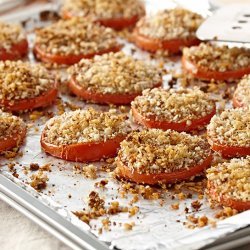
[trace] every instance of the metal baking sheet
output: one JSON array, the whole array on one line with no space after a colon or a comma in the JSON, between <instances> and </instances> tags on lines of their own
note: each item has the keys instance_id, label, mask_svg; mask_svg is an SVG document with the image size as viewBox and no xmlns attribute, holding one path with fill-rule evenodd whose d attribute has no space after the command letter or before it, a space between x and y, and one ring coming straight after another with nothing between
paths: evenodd
<instances>
[{"instance_id":1,"label":"metal baking sheet","mask_svg":"<svg viewBox=\"0 0 250 250\"><path fill-rule=\"evenodd\" d=\"M207 226L202 228L189 229L182 224L187 221L186 216L192 214L196 216L205 215L211 219L220 209L211 209L205 199L199 199L202 205L198 211L193 211L191 203L198 199L198 193L189 190L201 182L192 182L179 190L193 194L192 198L180 201L180 208L174 211L170 206L179 200L172 196L180 191L171 189L167 192L156 188L156 192L161 192L161 198L154 200L140 198L133 206L139 206L139 213L129 218L128 213L120 213L116 215L102 217L93 221L88 225L79 220L71 211L80 211L87 207L87 197L92 190L97 191L105 200L106 205L113 201L119 201L120 206L128 206L133 196L129 193L126 198L121 198L119 192L122 183L113 178L110 173L101 170L102 166L107 163L103 162L93 163L98 167L97 179L87 179L82 175L81 170L86 164L63 161L47 155L40 148L40 134L51 113L58 114L63 105L66 110L72 109L72 105L66 103L85 109L91 106L97 109L108 110L109 106L102 106L86 103L70 95L65 88L65 77L64 70L54 70L62 75L61 98L54 107L47 109L45 113L31 113L42 117L34 121L29 113L23 116L29 126L27 137L17 156L12 159L1 158L0 167L0 183L1 197L48 230L73 248L78 249L101 249L114 248L130 250L143 249L199 249L232 232L245 227L250 224L250 210L218 222L216 227ZM48 23L40 21L39 12L46 10L58 10L58 4L42 4L38 6L34 6L11 15L5 15L5 19L11 21L26 20L29 16L26 26L29 32L28 38L31 46L34 38L33 29ZM123 50L127 53L154 64L163 64L168 73L172 71L180 72L179 57L167 58L157 57L152 59L148 53L139 50L131 44L121 39L124 44ZM41 166L49 164L52 170L43 172L48 176L47 187L41 192L36 192L29 184L31 175L35 173L28 170L31 163L37 163ZM111 222L109 230L102 230L101 235L99 230L102 226L102 219L108 217ZM104 189L95 187L95 183L107 178L108 183ZM124 223L135 223L133 230L128 231L124 230ZM165 74L164 83L166 88L171 78L171 74ZM147 6L150 10L153 2L147 1ZM28 60L35 60L30 53ZM14 162L15 166L11 169L9 164ZM186 206L190 211L187 215L185 211ZM220 94L213 96L219 100Z\"/></svg>"}]
</instances>

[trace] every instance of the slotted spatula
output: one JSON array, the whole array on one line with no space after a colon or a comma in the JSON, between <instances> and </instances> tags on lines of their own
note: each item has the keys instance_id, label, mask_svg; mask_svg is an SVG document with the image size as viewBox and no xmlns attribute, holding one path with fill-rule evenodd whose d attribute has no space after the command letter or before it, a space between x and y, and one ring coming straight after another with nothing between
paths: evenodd
<instances>
[{"instance_id":1,"label":"slotted spatula","mask_svg":"<svg viewBox=\"0 0 250 250\"><path fill-rule=\"evenodd\" d=\"M216 40L226 42L231 42L250 43L250 3L248 4L231 4L221 8L214 12L214 14L207 18L207 19L200 27L197 31L197 37L201 40Z\"/></svg>"}]
</instances>

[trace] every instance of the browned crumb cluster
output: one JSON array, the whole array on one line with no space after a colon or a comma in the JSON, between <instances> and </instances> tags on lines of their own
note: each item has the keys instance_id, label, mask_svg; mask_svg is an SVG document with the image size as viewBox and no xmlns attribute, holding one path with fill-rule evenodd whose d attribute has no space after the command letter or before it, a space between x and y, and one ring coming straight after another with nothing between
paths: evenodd
<instances>
[{"instance_id":1,"label":"browned crumb cluster","mask_svg":"<svg viewBox=\"0 0 250 250\"><path fill-rule=\"evenodd\" d=\"M113 29L106 28L95 23L91 22L91 20L84 20L80 18L74 18L67 20L63 20L41 29L36 31L36 43L42 51L50 54L57 55L88 55L113 48L117 48L118 44L115 37L115 33L111 30Z\"/></svg>"},{"instance_id":2,"label":"browned crumb cluster","mask_svg":"<svg viewBox=\"0 0 250 250\"><path fill-rule=\"evenodd\" d=\"M99 193L95 191L91 191L88 197L88 205L89 209L87 210L74 212L75 215L81 220L88 224L89 224L92 219L96 219L102 216L107 215L113 215L124 212L129 212L129 215L132 216L136 214L139 210L136 206L136 208L132 207L129 209L126 205L125 207L121 206L120 205L118 201L112 201L108 207L105 206L105 200L101 198L100 199ZM108 218L104 218L102 221L103 227L104 229L108 230L110 225L110 221Z\"/></svg>"},{"instance_id":3,"label":"browned crumb cluster","mask_svg":"<svg viewBox=\"0 0 250 250\"><path fill-rule=\"evenodd\" d=\"M187 222L184 222L184 226L185 224L187 228L193 229L199 227L199 228L202 227L207 226L209 222L211 224L215 222L213 221L212 221L206 216L205 215L196 217L194 215L190 215L188 216L187 217Z\"/></svg>"},{"instance_id":4,"label":"browned crumb cluster","mask_svg":"<svg viewBox=\"0 0 250 250\"><path fill-rule=\"evenodd\" d=\"M226 218L230 217L237 214L238 212L238 211L229 207L224 207L224 208L215 214L215 218L217 219L221 219L222 220Z\"/></svg>"},{"instance_id":5,"label":"browned crumb cluster","mask_svg":"<svg viewBox=\"0 0 250 250\"><path fill-rule=\"evenodd\" d=\"M122 184L119 190L119 195L120 193L121 198L125 198L127 195L128 194L133 194L133 197L131 201L130 200L130 204L137 203L135 202L139 201L139 197L140 197L147 200L156 200L161 198L161 192L159 192L159 189L154 188L150 186L140 185L135 184L133 183L127 182Z\"/></svg>"},{"instance_id":6,"label":"browned crumb cluster","mask_svg":"<svg viewBox=\"0 0 250 250\"><path fill-rule=\"evenodd\" d=\"M91 109L87 110L79 110L67 112L60 116L54 117L47 122L44 135L45 135L45 141L52 144L57 145L66 145L78 143L105 141L109 139L113 139L117 136L125 136L130 130L130 126L126 116L124 115L118 115L115 110L111 110L108 112L102 112Z\"/></svg>"},{"instance_id":7,"label":"browned crumb cluster","mask_svg":"<svg viewBox=\"0 0 250 250\"><path fill-rule=\"evenodd\" d=\"M245 107L250 106L250 75L247 75L240 81L236 89L235 94L236 99Z\"/></svg>"},{"instance_id":8,"label":"browned crumb cluster","mask_svg":"<svg viewBox=\"0 0 250 250\"><path fill-rule=\"evenodd\" d=\"M208 196L209 194L209 189L211 186L216 194L217 202L220 202L221 196L235 200L246 201L250 201L250 155L245 158L237 159L233 159L229 162L220 163L217 165L212 167L207 170L208 188Z\"/></svg>"},{"instance_id":9,"label":"browned crumb cluster","mask_svg":"<svg viewBox=\"0 0 250 250\"><path fill-rule=\"evenodd\" d=\"M0 22L0 48L2 48L6 50L7 51L9 51L13 45L25 39L25 35L20 25L16 24L10 24L2 22Z\"/></svg>"},{"instance_id":10,"label":"browned crumb cluster","mask_svg":"<svg viewBox=\"0 0 250 250\"><path fill-rule=\"evenodd\" d=\"M180 8L176 8L170 10L168 9L160 11L154 15L145 17L140 20L137 24L137 28L139 33L148 37L164 40L179 39L183 39L196 38L195 33L197 29L200 25L204 19L200 15L192 12L188 10Z\"/></svg>"},{"instance_id":11,"label":"browned crumb cluster","mask_svg":"<svg viewBox=\"0 0 250 250\"><path fill-rule=\"evenodd\" d=\"M208 43L202 43L198 46L194 46L189 48L184 48L183 55L185 58L201 68L207 69L211 71L217 71L222 72L241 69L242 68L250 68L250 49L244 48L240 48L236 47L230 48L226 45L222 46L218 46L214 44Z\"/></svg>"},{"instance_id":12,"label":"browned crumb cluster","mask_svg":"<svg viewBox=\"0 0 250 250\"><path fill-rule=\"evenodd\" d=\"M44 171L40 171L36 174L33 174L31 177L31 179L30 186L39 191L46 188L48 179L47 175L42 172Z\"/></svg>"},{"instance_id":13,"label":"browned crumb cluster","mask_svg":"<svg viewBox=\"0 0 250 250\"><path fill-rule=\"evenodd\" d=\"M141 0L111 0L113 1L107 0L65 0L62 9L62 13L67 12L74 16L86 16L91 15L98 19L124 18L130 18L134 16L140 16L144 14L144 7Z\"/></svg>"},{"instance_id":14,"label":"browned crumb cluster","mask_svg":"<svg viewBox=\"0 0 250 250\"><path fill-rule=\"evenodd\" d=\"M117 160L121 161L126 166L132 171L136 171L140 173L168 173L184 169L188 169L191 167L201 163L210 153L209 144L201 138L197 136L192 136L184 132L180 133L170 130L164 131L157 129L151 129L139 132L137 131L131 133L121 144L121 149L119 150Z\"/></svg>"},{"instance_id":15,"label":"browned crumb cluster","mask_svg":"<svg viewBox=\"0 0 250 250\"><path fill-rule=\"evenodd\" d=\"M2 112L0 109L0 140L6 140L11 137L17 134L24 129L25 129L26 125L25 124L21 118L15 116L8 113Z\"/></svg>"},{"instance_id":16,"label":"browned crumb cluster","mask_svg":"<svg viewBox=\"0 0 250 250\"><path fill-rule=\"evenodd\" d=\"M82 173L84 177L92 179L96 179L97 177L97 167L95 165L91 164L87 165L82 167Z\"/></svg>"},{"instance_id":17,"label":"browned crumb cluster","mask_svg":"<svg viewBox=\"0 0 250 250\"><path fill-rule=\"evenodd\" d=\"M18 100L37 97L52 88L55 80L55 77L45 69L42 65L36 64L31 64L26 62L18 61L6 61L4 62L0 62L0 100Z\"/></svg>"},{"instance_id":18,"label":"browned crumb cluster","mask_svg":"<svg viewBox=\"0 0 250 250\"><path fill-rule=\"evenodd\" d=\"M219 115L214 116L211 120L207 128L209 132L208 131L209 136L212 140L224 145L239 146L246 147L250 147L250 110L248 109L239 108L237 109L225 110Z\"/></svg>"},{"instance_id":19,"label":"browned crumb cluster","mask_svg":"<svg viewBox=\"0 0 250 250\"><path fill-rule=\"evenodd\" d=\"M173 89L167 90L159 88L156 88L151 90L148 89L144 91L142 96L138 96L132 103L132 108L134 108L142 115L147 118L152 118L152 117L156 120L162 120L174 122L181 122L186 121L191 124L191 120L198 119L212 113L211 112L215 109L215 103L209 97L209 95L196 88L192 89Z\"/></svg>"},{"instance_id":20,"label":"browned crumb cluster","mask_svg":"<svg viewBox=\"0 0 250 250\"><path fill-rule=\"evenodd\" d=\"M85 59L81 60L78 64L74 65L69 71L72 75L72 78L76 80L79 85L83 87L83 88L92 92L105 93L141 93L144 89L153 87L160 84L162 81L162 77L160 69L148 64L143 61L137 60L130 56L126 55L122 52L114 53L105 54L101 56L96 56L92 59Z\"/></svg>"}]
</instances>

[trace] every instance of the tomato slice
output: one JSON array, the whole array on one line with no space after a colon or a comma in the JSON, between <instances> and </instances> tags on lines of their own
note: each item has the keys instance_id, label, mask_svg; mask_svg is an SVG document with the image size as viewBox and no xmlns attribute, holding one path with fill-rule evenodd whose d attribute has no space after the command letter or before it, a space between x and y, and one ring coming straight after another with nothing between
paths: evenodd
<instances>
[{"instance_id":1,"label":"tomato slice","mask_svg":"<svg viewBox=\"0 0 250 250\"><path fill-rule=\"evenodd\" d=\"M124 140L126 136L118 136L112 139L106 140L108 141L97 142L83 143L67 145L59 145L61 146L51 144L45 141L45 131L43 131L41 138L41 145L44 151L49 154L58 158L70 161L80 162L84 162L97 161L102 159L111 157L115 156L120 146L120 142Z\"/></svg>"},{"instance_id":2,"label":"tomato slice","mask_svg":"<svg viewBox=\"0 0 250 250\"><path fill-rule=\"evenodd\" d=\"M68 84L69 89L77 96L78 96L84 99L84 100L88 100L96 103L105 104L124 105L130 104L137 96L141 94L142 93L134 93L130 94L124 93L102 93L94 92L85 89L77 83L75 79L71 78L70 82ZM163 83L159 83L152 87L160 87Z\"/></svg>"},{"instance_id":3,"label":"tomato slice","mask_svg":"<svg viewBox=\"0 0 250 250\"><path fill-rule=\"evenodd\" d=\"M166 121L162 120L157 120L153 117L147 118L142 115L133 107L132 108L132 114L136 122L137 122L148 128L156 128L165 130L169 129L174 130L179 132L186 131L192 131L204 126L210 122L211 118L215 115L216 111L216 108L214 107L213 111L209 114L203 117L197 119L191 120L191 125L187 125L186 121L177 123L175 122Z\"/></svg>"},{"instance_id":4,"label":"tomato slice","mask_svg":"<svg viewBox=\"0 0 250 250\"><path fill-rule=\"evenodd\" d=\"M25 39L17 43L12 45L12 48L11 46L10 51L6 51L5 49L1 48L0 51L0 60L4 60L2 61L9 60L16 60L24 56L28 53L28 41Z\"/></svg>"},{"instance_id":5,"label":"tomato slice","mask_svg":"<svg viewBox=\"0 0 250 250\"><path fill-rule=\"evenodd\" d=\"M119 177L132 181L136 183L153 185L161 183L169 183L167 184L175 183L179 181L187 180L203 171L204 170L211 165L212 159L212 155L209 155L201 164L191 167L188 170L186 169L170 173L148 174L143 174L139 173L134 170L133 171L131 170L125 165L123 163L119 158L117 161L117 167L116 172L118 173Z\"/></svg>"},{"instance_id":6,"label":"tomato slice","mask_svg":"<svg viewBox=\"0 0 250 250\"><path fill-rule=\"evenodd\" d=\"M171 53L176 53L180 52L183 47L189 47L194 45L198 45L200 42L197 38L183 39L178 39L178 38L170 40L164 40L151 38L146 36L139 33L138 29L134 29L133 35L134 43L140 48L151 52L155 52L158 50L166 50L170 52Z\"/></svg>"},{"instance_id":7,"label":"tomato slice","mask_svg":"<svg viewBox=\"0 0 250 250\"><path fill-rule=\"evenodd\" d=\"M115 52L120 51L121 47L122 46L119 46L107 49L94 53L87 54L83 55L84 54L78 55L55 55L44 52L39 46L40 45L36 44L33 51L34 53L37 58L44 62L50 63L54 63L66 65L70 65L74 64L78 62L82 59L84 58L87 59L94 57L96 55L100 55L111 52Z\"/></svg>"},{"instance_id":8,"label":"tomato slice","mask_svg":"<svg viewBox=\"0 0 250 250\"><path fill-rule=\"evenodd\" d=\"M0 140L0 152L6 151L18 146L22 143L26 135L26 129L25 127L21 129L16 133L8 137L3 140Z\"/></svg>"},{"instance_id":9,"label":"tomato slice","mask_svg":"<svg viewBox=\"0 0 250 250\"><path fill-rule=\"evenodd\" d=\"M28 99L16 100L12 101L14 100L8 101L10 100L0 100L0 106L5 107L3 108L9 111L15 112L27 110L30 110L41 107L45 107L50 105L53 103L57 96L58 92L57 88L57 84L55 84L51 89L39 96L32 98Z\"/></svg>"},{"instance_id":10,"label":"tomato slice","mask_svg":"<svg viewBox=\"0 0 250 250\"><path fill-rule=\"evenodd\" d=\"M239 211L242 211L250 209L250 201L245 201L237 200L230 198L229 198L222 194L219 197L214 186L210 181L209 183L208 181L207 186L208 193L212 200L216 201L222 205L223 206L230 207Z\"/></svg>"},{"instance_id":11,"label":"tomato slice","mask_svg":"<svg viewBox=\"0 0 250 250\"><path fill-rule=\"evenodd\" d=\"M97 19L96 22L106 27L108 27L112 28L116 30L119 30L130 27L130 26L134 26L137 22L141 16L135 15L134 16L125 18L126 17L120 17L104 19ZM62 14L62 18L67 19L74 17L74 15L68 11L64 11Z\"/></svg>"},{"instance_id":12,"label":"tomato slice","mask_svg":"<svg viewBox=\"0 0 250 250\"><path fill-rule=\"evenodd\" d=\"M250 67L236 70L220 72L216 71L209 71L208 69L204 68L200 68L194 63L187 59L183 56L182 59L182 65L184 70L192 75L196 78L204 80L210 80L215 79L213 80L223 81L237 79L241 78L245 75L250 73Z\"/></svg>"},{"instance_id":13,"label":"tomato slice","mask_svg":"<svg viewBox=\"0 0 250 250\"><path fill-rule=\"evenodd\" d=\"M209 135L209 130L208 132L208 141L211 146L212 150L219 152L220 152L223 157L229 158L236 157L240 157L250 155L250 147L233 146L224 144L221 144L213 140Z\"/></svg>"}]
</instances>

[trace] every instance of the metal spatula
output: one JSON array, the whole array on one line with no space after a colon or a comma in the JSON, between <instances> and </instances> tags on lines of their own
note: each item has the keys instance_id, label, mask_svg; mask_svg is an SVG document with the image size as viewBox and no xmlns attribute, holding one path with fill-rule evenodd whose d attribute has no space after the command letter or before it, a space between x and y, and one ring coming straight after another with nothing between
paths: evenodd
<instances>
[{"instance_id":1,"label":"metal spatula","mask_svg":"<svg viewBox=\"0 0 250 250\"><path fill-rule=\"evenodd\" d=\"M216 40L226 42L231 42L250 43L250 3L248 4L231 4L226 6L219 9L203 23L197 31L197 37L202 40Z\"/></svg>"}]
</instances>

